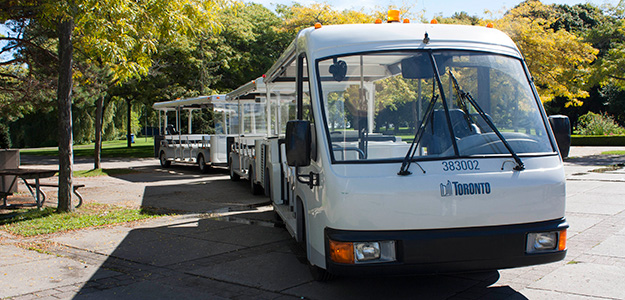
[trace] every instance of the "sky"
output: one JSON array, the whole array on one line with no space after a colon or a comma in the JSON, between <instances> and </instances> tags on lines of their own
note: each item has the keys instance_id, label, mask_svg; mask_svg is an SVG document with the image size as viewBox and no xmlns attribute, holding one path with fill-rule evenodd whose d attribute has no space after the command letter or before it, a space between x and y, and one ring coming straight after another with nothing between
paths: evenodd
<instances>
[{"instance_id":1,"label":"sky","mask_svg":"<svg viewBox=\"0 0 625 300\"><path fill-rule=\"evenodd\" d=\"M295 2L305 5L316 3L327 3L340 10L347 9L352 9L359 10L363 8L367 11L374 9L378 6L385 7L389 5L402 6L412 6L411 13L417 13L421 11L425 11L424 16L427 19L437 16L450 17L456 12L466 11L471 16L476 15L480 17L488 16L483 12L487 10L495 14L494 17L500 17L508 9L512 8L523 1L520 0L420 0L415 0L411 1L403 0L331 0L324 1L304 0L247 0L244 2L252 2L261 4L270 9L274 9L276 4L285 4L289 5ZM608 3L616 6L620 0L541 0L545 4L551 4L555 3L572 5L589 2L598 6Z\"/></svg>"}]
</instances>

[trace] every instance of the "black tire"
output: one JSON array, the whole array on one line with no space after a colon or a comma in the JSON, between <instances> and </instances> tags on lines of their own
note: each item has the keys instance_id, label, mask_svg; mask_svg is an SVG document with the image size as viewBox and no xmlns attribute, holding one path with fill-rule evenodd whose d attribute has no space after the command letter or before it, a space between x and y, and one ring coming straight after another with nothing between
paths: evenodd
<instances>
[{"instance_id":1,"label":"black tire","mask_svg":"<svg viewBox=\"0 0 625 300\"><path fill-rule=\"evenodd\" d=\"M248 170L248 178L250 182L250 186L251 192L253 195L259 195L263 194L263 192L262 187L254 182L253 177L254 179L254 174L252 166L250 166Z\"/></svg>"},{"instance_id":2,"label":"black tire","mask_svg":"<svg viewBox=\"0 0 625 300\"><path fill-rule=\"evenodd\" d=\"M303 205L301 199L298 197L296 201L296 235L295 237L297 242L303 249L306 254L307 252L305 225L305 218Z\"/></svg>"},{"instance_id":3,"label":"black tire","mask_svg":"<svg viewBox=\"0 0 625 300\"><path fill-rule=\"evenodd\" d=\"M165 168L170 166L171 165L171 161L167 160L167 159L166 155L164 151L161 151L159 156L160 164L161 166Z\"/></svg>"},{"instance_id":4,"label":"black tire","mask_svg":"<svg viewBox=\"0 0 625 300\"><path fill-rule=\"evenodd\" d=\"M302 247L307 259L307 236L305 222L305 217L304 212L303 205L298 198L297 213L296 217L297 234L298 244ZM317 266L315 266L308 262L309 271L314 280L320 282L324 282L329 281L335 278L335 275L328 272L328 271Z\"/></svg>"},{"instance_id":5,"label":"black tire","mask_svg":"<svg viewBox=\"0 0 625 300\"><path fill-rule=\"evenodd\" d=\"M211 165L207 165L204 157L203 154L199 154L197 159L198 165L199 168L201 173L208 173L211 167L209 166Z\"/></svg>"},{"instance_id":6,"label":"black tire","mask_svg":"<svg viewBox=\"0 0 625 300\"><path fill-rule=\"evenodd\" d=\"M233 181L239 181L241 176L236 173L234 171L232 167L231 163L229 163L228 167L230 175L230 179Z\"/></svg>"},{"instance_id":7,"label":"black tire","mask_svg":"<svg viewBox=\"0 0 625 300\"><path fill-rule=\"evenodd\" d=\"M333 280L335 277L335 275L328 272L328 271L317 266L313 266L313 265L309 263L309 270L314 280L320 282L325 282Z\"/></svg>"}]
</instances>

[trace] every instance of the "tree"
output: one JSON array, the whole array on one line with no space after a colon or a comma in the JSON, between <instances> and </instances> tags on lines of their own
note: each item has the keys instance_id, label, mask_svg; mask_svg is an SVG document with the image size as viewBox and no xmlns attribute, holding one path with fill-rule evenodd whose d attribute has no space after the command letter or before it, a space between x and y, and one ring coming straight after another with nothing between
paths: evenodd
<instances>
[{"instance_id":1,"label":"tree","mask_svg":"<svg viewBox=\"0 0 625 300\"><path fill-rule=\"evenodd\" d=\"M57 79L58 57L56 51L56 34L42 26L34 20L29 22L21 20L10 20L4 24L13 34L4 37L0 36L0 41L6 42L5 46L0 50L0 118L9 121L13 121L35 110L49 110L50 102L55 96ZM0 13L0 21L2 21L2 13Z\"/></svg>"},{"instance_id":2,"label":"tree","mask_svg":"<svg viewBox=\"0 0 625 300\"><path fill-rule=\"evenodd\" d=\"M620 18L592 30L588 36L588 40L602 48L598 58L595 64L595 81L604 85L611 84L618 86L622 89L625 89L625 19Z\"/></svg>"},{"instance_id":3,"label":"tree","mask_svg":"<svg viewBox=\"0 0 625 300\"><path fill-rule=\"evenodd\" d=\"M248 4L235 11L227 11L220 17L224 28L219 34L207 34L201 38L202 53L205 63L213 62L207 66L213 69L214 81L212 88L221 91L231 90L260 76L271 67L294 37L294 33L284 29L280 18L263 6L256 4Z\"/></svg>"},{"instance_id":4,"label":"tree","mask_svg":"<svg viewBox=\"0 0 625 300\"><path fill-rule=\"evenodd\" d=\"M454 24L475 25L479 25L482 21L479 17L475 16L470 16L465 12L463 11L459 13L458 12L454 13L451 18L447 18L438 21L444 24Z\"/></svg>"},{"instance_id":5,"label":"tree","mask_svg":"<svg viewBox=\"0 0 625 300\"><path fill-rule=\"evenodd\" d=\"M574 6L560 5L554 5L558 20L552 24L551 28L562 28L580 37L599 51L596 60L589 65L590 75L587 91L591 95L583 101L583 105L574 107L565 107L565 100L557 99L545 107L551 112L569 115L573 124L577 124L577 117L583 115L590 111L598 113L607 112L614 114L617 120L622 123L625 119L622 94L619 90L625 87L624 81L620 79L625 72L625 66L622 55L625 42L625 30L623 30L623 10L618 7L605 6L601 9L590 4L579 4Z\"/></svg>"},{"instance_id":6,"label":"tree","mask_svg":"<svg viewBox=\"0 0 625 300\"><path fill-rule=\"evenodd\" d=\"M108 86L122 83L132 78L147 74L152 64L151 57L157 52L159 43L174 40L181 36L198 34L204 31L218 30L217 12L226 2L202 0L168 1L155 1L151 2L135 1L127 1L120 5L114 0L108 0L108 4L101 1L91 1L97 3L84 20L82 33L80 47L87 63L95 63L101 68L108 70L108 77L104 77ZM104 93L96 101L96 146L94 168L100 168L101 134ZM127 125L127 138L131 134L130 130L131 126ZM130 114L130 99L128 99L128 111ZM127 147L131 146L129 137Z\"/></svg>"},{"instance_id":7,"label":"tree","mask_svg":"<svg viewBox=\"0 0 625 300\"><path fill-rule=\"evenodd\" d=\"M96 63L103 68L110 70L112 82L119 83L146 72L151 64L150 56L156 51L156 45L159 40L174 37L178 34L195 32L195 28L217 28L213 12L222 4L215 1L192 0L178 1L157 1L73 0L57 1L47 0L12 0L1 4L0 22L11 20L25 24L33 20L55 32L58 37L58 50L59 64L57 94L59 117L59 202L57 211L72 211L71 200L73 159L72 146L71 106L74 70L73 61L74 48L82 55L87 63ZM96 116L98 124L100 119Z\"/></svg>"},{"instance_id":8,"label":"tree","mask_svg":"<svg viewBox=\"0 0 625 300\"><path fill-rule=\"evenodd\" d=\"M68 211L72 210L71 204L72 174L73 155L72 154L71 113L72 67L72 34L74 27L73 18L61 13L62 9L67 9L67 3L61 3L57 7L44 0L16 0L4 4L0 17L0 21L13 20L24 23L31 19L36 19L47 24L49 28L56 28L59 41L58 45L59 71L57 91L57 101L59 113L59 188L58 195L59 201L57 211Z\"/></svg>"},{"instance_id":9,"label":"tree","mask_svg":"<svg viewBox=\"0 0 625 300\"><path fill-rule=\"evenodd\" d=\"M376 125L377 129L384 124L393 124L396 135L400 125L406 124L410 127L415 127L414 120L418 119L414 114L416 111L417 100L421 95L418 94L419 89L417 83L421 80L412 80L399 77L391 77L379 81L376 85L376 91L375 98L378 105L376 108Z\"/></svg>"},{"instance_id":10,"label":"tree","mask_svg":"<svg viewBox=\"0 0 625 300\"><path fill-rule=\"evenodd\" d=\"M605 22L608 17L604 14L602 10L595 6L587 3L588 4L578 4L573 6L565 5L553 5L553 12L556 17L554 21L550 26L554 31L563 30L573 33L583 33L583 32L601 25Z\"/></svg>"},{"instance_id":11,"label":"tree","mask_svg":"<svg viewBox=\"0 0 625 300\"><path fill-rule=\"evenodd\" d=\"M334 10L332 6L328 4L313 3L309 6L305 6L296 3L291 6L282 5L278 4L276 10L279 16L283 18L284 25L283 26L284 30L294 35L302 29L308 27L314 26L317 22L323 25L340 24L373 23L376 18L362 11L349 10L345 10L341 12Z\"/></svg>"},{"instance_id":12,"label":"tree","mask_svg":"<svg viewBox=\"0 0 625 300\"><path fill-rule=\"evenodd\" d=\"M565 30L555 30L551 28L557 18L550 7L542 4L539 0L527 0L506 13L502 19L495 21L495 26L508 34L515 42L525 57L528 66L534 78L534 82L543 102L547 102L559 96L570 99L566 105L581 105L581 100L589 95L587 90L591 72L589 65L596 57L598 51L579 37Z\"/></svg>"}]
</instances>

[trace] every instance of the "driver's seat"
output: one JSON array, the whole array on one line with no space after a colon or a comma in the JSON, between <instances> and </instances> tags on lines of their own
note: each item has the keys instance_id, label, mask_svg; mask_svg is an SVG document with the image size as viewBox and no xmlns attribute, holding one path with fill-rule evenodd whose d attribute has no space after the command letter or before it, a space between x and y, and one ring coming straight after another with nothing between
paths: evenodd
<instances>
[{"instance_id":1,"label":"driver's seat","mask_svg":"<svg viewBox=\"0 0 625 300\"><path fill-rule=\"evenodd\" d=\"M424 137L424 146L426 146L428 150L428 155L437 155L442 153L452 146L452 142L450 138L446 115L444 109L433 110L432 115L431 123L426 127L426 131ZM475 133L475 129L468 124L466 120L466 115L461 109L449 109L450 120L455 138L462 138Z\"/></svg>"}]
</instances>

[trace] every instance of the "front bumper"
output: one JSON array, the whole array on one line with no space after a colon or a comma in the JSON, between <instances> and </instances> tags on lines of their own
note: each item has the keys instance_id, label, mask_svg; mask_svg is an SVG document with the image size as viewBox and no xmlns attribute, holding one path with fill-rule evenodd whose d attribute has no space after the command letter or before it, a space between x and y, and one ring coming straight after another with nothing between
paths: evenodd
<instances>
[{"instance_id":1,"label":"front bumper","mask_svg":"<svg viewBox=\"0 0 625 300\"><path fill-rule=\"evenodd\" d=\"M544 222L509 225L465 228L421 230L375 231L362 231L340 230L329 228L325 228L326 254L326 268L330 273L342 275L357 275L366 274L387 275L449 273L494 270L549 263L564 259L567 250L559 251L555 250L542 253L526 254L526 246L527 234L531 232L545 232L563 230L569 227L564 218ZM329 239L342 242L395 241L396 261L390 262L349 264L336 263L329 259Z\"/></svg>"}]
</instances>

